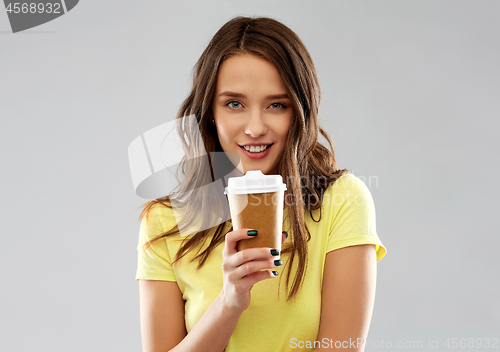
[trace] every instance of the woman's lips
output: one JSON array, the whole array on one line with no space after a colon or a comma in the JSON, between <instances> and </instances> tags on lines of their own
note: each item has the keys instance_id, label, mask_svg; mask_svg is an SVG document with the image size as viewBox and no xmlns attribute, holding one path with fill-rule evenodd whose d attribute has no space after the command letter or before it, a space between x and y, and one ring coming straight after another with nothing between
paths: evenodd
<instances>
[{"instance_id":1,"label":"woman's lips","mask_svg":"<svg viewBox=\"0 0 500 352\"><path fill-rule=\"evenodd\" d=\"M270 144L266 149L261 152L254 152L254 153L247 151L244 147L240 146L240 147L245 155L249 158L252 159L259 159L263 158L268 155L273 144Z\"/></svg>"}]
</instances>

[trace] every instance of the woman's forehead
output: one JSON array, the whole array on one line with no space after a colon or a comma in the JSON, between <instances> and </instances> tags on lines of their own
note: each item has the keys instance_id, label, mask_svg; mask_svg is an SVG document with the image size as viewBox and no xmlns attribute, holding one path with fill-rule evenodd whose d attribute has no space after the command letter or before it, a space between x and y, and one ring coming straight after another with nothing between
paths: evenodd
<instances>
[{"instance_id":1,"label":"woman's forehead","mask_svg":"<svg viewBox=\"0 0 500 352\"><path fill-rule=\"evenodd\" d=\"M243 54L241 55L235 55L230 57L224 61L219 70L217 78L217 88L216 86L217 95L223 92L228 92L245 95L258 91L260 95L267 96L274 95L287 94L279 74L277 70L271 62L264 58L250 54Z\"/></svg>"}]
</instances>

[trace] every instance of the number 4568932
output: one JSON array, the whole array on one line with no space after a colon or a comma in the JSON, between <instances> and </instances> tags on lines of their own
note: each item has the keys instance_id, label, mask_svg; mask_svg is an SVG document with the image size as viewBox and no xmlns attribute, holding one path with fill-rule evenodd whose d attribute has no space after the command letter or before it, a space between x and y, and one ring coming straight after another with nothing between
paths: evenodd
<instances>
[{"instance_id":1,"label":"number 4568932","mask_svg":"<svg viewBox=\"0 0 500 352\"><path fill-rule=\"evenodd\" d=\"M17 13L15 14L22 13L26 14L29 13L60 13L61 7L61 3L9 3L6 9L7 13Z\"/></svg>"},{"instance_id":2,"label":"number 4568932","mask_svg":"<svg viewBox=\"0 0 500 352\"><path fill-rule=\"evenodd\" d=\"M468 348L484 348L489 349L487 348L497 349L499 348L498 343L498 338L492 338L494 339L486 338L475 338L477 339L471 338L447 338L443 346L447 348L459 348L463 349Z\"/></svg>"}]
</instances>

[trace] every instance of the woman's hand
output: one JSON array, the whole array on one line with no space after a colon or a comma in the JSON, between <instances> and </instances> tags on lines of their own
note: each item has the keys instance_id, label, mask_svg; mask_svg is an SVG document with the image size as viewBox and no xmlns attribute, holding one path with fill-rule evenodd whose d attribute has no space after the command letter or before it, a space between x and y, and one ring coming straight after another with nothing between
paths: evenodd
<instances>
[{"instance_id":1,"label":"woman's hand","mask_svg":"<svg viewBox=\"0 0 500 352\"><path fill-rule=\"evenodd\" d=\"M222 302L226 307L239 313L243 312L249 306L251 297L250 292L254 284L260 281L276 277L277 272L273 270L265 270L276 268L283 263L276 259L280 252L271 248L249 248L237 252L237 242L240 240L254 238L246 233L252 229L241 229L235 231L227 232L225 239L225 247L223 251L223 262L222 266L224 285L221 294ZM286 239L285 232L282 235L282 243Z\"/></svg>"}]
</instances>

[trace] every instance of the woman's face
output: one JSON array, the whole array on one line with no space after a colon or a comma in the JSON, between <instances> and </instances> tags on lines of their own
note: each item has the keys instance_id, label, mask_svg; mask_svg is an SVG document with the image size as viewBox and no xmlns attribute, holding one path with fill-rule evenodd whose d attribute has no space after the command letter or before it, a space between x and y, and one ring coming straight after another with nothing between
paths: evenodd
<instances>
[{"instance_id":1,"label":"woman's face","mask_svg":"<svg viewBox=\"0 0 500 352\"><path fill-rule=\"evenodd\" d=\"M250 170L260 170L265 174L277 174L276 167L284 151L286 139L293 115L293 108L277 70L272 63L266 59L250 54L233 55L223 62L219 70L212 106L213 117L215 121L218 136L223 151L237 154L241 159L244 174ZM254 145L249 152L242 146ZM266 150L259 152L262 146L267 146Z\"/></svg>"}]
</instances>

